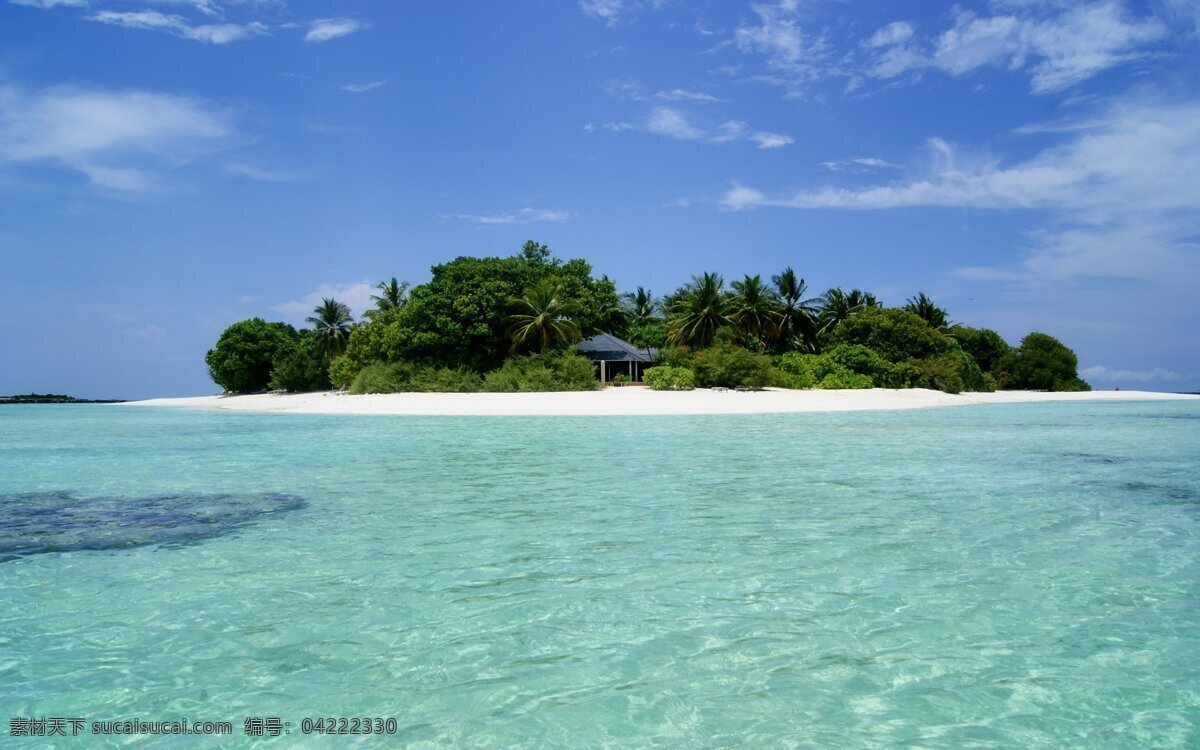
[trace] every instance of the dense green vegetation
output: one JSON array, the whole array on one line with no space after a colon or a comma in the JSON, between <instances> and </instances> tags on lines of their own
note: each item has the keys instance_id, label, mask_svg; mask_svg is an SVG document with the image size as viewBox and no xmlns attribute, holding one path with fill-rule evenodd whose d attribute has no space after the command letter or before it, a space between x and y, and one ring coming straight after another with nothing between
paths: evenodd
<instances>
[{"instance_id":1,"label":"dense green vegetation","mask_svg":"<svg viewBox=\"0 0 1200 750\"><path fill-rule=\"evenodd\" d=\"M658 390L686 390L694 387L875 388L933 388L949 392L1013 389L1078 390L1089 388L1078 376L1075 353L1047 334L1031 333L1014 349L995 331L958 325L927 295L919 292L902 307L888 308L869 292L838 287L810 297L805 280L789 267L767 280L750 274L727 285L719 273L703 273L661 300L645 287L619 296L611 279L594 277L587 261L554 259L546 246L530 241L510 257L461 257L433 267L431 281L411 288L394 277L377 285L373 308L356 324L345 304L326 298L307 320L312 328L298 332L288 325L254 318L230 325L205 357L213 380L228 391L349 389L352 393L588 390L598 387L593 364L572 352L579 340L605 331L623 337L642 349L659 349L659 365L645 371L646 384Z\"/></svg>"},{"instance_id":2,"label":"dense green vegetation","mask_svg":"<svg viewBox=\"0 0 1200 750\"><path fill-rule=\"evenodd\" d=\"M25 394L6 396L0 396L0 405L60 404L97 404L124 403L119 399L83 399L63 394L42 394L30 393Z\"/></svg>"},{"instance_id":3,"label":"dense green vegetation","mask_svg":"<svg viewBox=\"0 0 1200 750\"><path fill-rule=\"evenodd\" d=\"M232 324L222 333L213 349L207 352L205 359L212 380L229 392L240 393L259 391L266 388L270 382L276 358L287 356L292 350L298 335L292 326L282 323L269 323L257 317Z\"/></svg>"}]
</instances>

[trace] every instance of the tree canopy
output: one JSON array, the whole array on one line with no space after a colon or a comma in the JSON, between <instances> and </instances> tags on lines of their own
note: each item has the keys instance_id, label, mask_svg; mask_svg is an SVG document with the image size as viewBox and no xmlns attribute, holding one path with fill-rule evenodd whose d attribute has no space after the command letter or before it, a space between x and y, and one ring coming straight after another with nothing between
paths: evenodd
<instances>
[{"instance_id":1,"label":"tree canopy","mask_svg":"<svg viewBox=\"0 0 1200 750\"><path fill-rule=\"evenodd\" d=\"M264 390L269 384L275 359L280 354L290 350L298 334L292 326L282 323L268 323L257 317L232 324L222 333L213 349L206 353L205 359L211 379L227 391L233 393L246 393Z\"/></svg>"},{"instance_id":2,"label":"tree canopy","mask_svg":"<svg viewBox=\"0 0 1200 750\"><path fill-rule=\"evenodd\" d=\"M1012 388L1071 390L1088 388L1078 377L1076 355L1046 333L1030 333L1015 350L995 331L950 324L947 313L922 292L909 299L903 308L886 308L869 292L835 286L818 297L809 297L806 282L790 266L764 283L763 276L746 274L727 288L721 274L706 271L660 300L644 286L620 296L607 276L594 277L587 261L557 259L546 245L530 241L509 257L459 257L432 267L430 281L410 288L395 277L376 285L375 306L355 325L346 304L325 298L307 321L313 328L298 334L289 326L256 318L230 325L206 357L213 380L231 392L248 392L269 387L300 391L333 386L358 390L515 390L575 388L589 379L594 365L571 350L578 340L604 331L627 339L642 349L659 349L658 387L679 388L683 384L842 388L925 386L949 391Z\"/></svg>"},{"instance_id":3,"label":"tree canopy","mask_svg":"<svg viewBox=\"0 0 1200 750\"><path fill-rule=\"evenodd\" d=\"M1072 351L1052 336L1034 331L1025 337L1018 348L1004 355L997 366L1001 387L1008 389L1020 389L1065 391L1090 390L1089 386L1079 379L1077 372L1077 357Z\"/></svg>"}]
</instances>

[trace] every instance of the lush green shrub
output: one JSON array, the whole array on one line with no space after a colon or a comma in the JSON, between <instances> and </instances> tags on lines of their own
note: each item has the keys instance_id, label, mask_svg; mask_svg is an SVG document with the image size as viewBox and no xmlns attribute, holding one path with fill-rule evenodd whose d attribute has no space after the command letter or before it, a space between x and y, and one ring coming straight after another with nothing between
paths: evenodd
<instances>
[{"instance_id":1,"label":"lush green shrub","mask_svg":"<svg viewBox=\"0 0 1200 750\"><path fill-rule=\"evenodd\" d=\"M903 362L892 365L889 370L875 382L878 387L897 389L903 389L919 387L922 381L921 371L917 366L909 362Z\"/></svg>"},{"instance_id":2,"label":"lush green shrub","mask_svg":"<svg viewBox=\"0 0 1200 750\"><path fill-rule=\"evenodd\" d=\"M940 356L924 360L918 360L914 362L921 372L921 386L953 394L958 394L964 390L964 384L959 369L957 360L949 357Z\"/></svg>"},{"instance_id":3,"label":"lush green shrub","mask_svg":"<svg viewBox=\"0 0 1200 750\"><path fill-rule=\"evenodd\" d=\"M325 390L330 388L329 369L325 359L317 350L316 339L310 332L304 331L295 342L280 350L273 361L272 372L269 384L270 389L285 390L291 392L308 392Z\"/></svg>"},{"instance_id":4,"label":"lush green shrub","mask_svg":"<svg viewBox=\"0 0 1200 750\"><path fill-rule=\"evenodd\" d=\"M404 391L413 374L415 367L410 363L401 362L387 363L380 362L363 367L356 375L349 387L350 392L357 395L380 393L392 393Z\"/></svg>"},{"instance_id":5,"label":"lush green shrub","mask_svg":"<svg viewBox=\"0 0 1200 750\"><path fill-rule=\"evenodd\" d=\"M816 386L821 389L869 389L876 386L869 376L842 369L827 373Z\"/></svg>"},{"instance_id":6,"label":"lush green shrub","mask_svg":"<svg viewBox=\"0 0 1200 750\"><path fill-rule=\"evenodd\" d=\"M528 392L597 390L599 386L593 363L581 356L559 352L548 352L544 354L535 354L508 358L501 367L486 374L483 379L482 390L490 392Z\"/></svg>"},{"instance_id":7,"label":"lush green shrub","mask_svg":"<svg viewBox=\"0 0 1200 750\"><path fill-rule=\"evenodd\" d=\"M868 388L872 387L895 388L909 388L917 386L921 382L919 369L908 363L891 364L870 349L860 345L841 344L820 355L791 352L776 358L775 363L777 372L776 383L782 387L803 388Z\"/></svg>"},{"instance_id":8,"label":"lush green shrub","mask_svg":"<svg viewBox=\"0 0 1200 750\"><path fill-rule=\"evenodd\" d=\"M470 371L435 367L404 362L370 364L360 370L350 386L350 392L355 394L413 392L475 392L481 389L482 379L479 375Z\"/></svg>"},{"instance_id":9,"label":"lush green shrub","mask_svg":"<svg viewBox=\"0 0 1200 750\"><path fill-rule=\"evenodd\" d=\"M997 380L1002 388L1059 391L1090 391L1090 387L1077 376L1077 357L1072 351L1056 339L1046 334L1035 332L1026 336L1017 349L1002 357L997 367Z\"/></svg>"},{"instance_id":10,"label":"lush green shrub","mask_svg":"<svg viewBox=\"0 0 1200 750\"><path fill-rule=\"evenodd\" d=\"M328 376L333 388L348 388L364 366L344 353L330 362L328 370ZM353 339L353 331L350 338Z\"/></svg>"},{"instance_id":11,"label":"lush green shrub","mask_svg":"<svg viewBox=\"0 0 1200 750\"><path fill-rule=\"evenodd\" d=\"M763 355L754 353L734 344L726 343L719 343L696 353L693 367L697 384L702 387L711 387L716 386L761 388L771 384L773 375L770 359Z\"/></svg>"},{"instance_id":12,"label":"lush green shrub","mask_svg":"<svg viewBox=\"0 0 1200 750\"><path fill-rule=\"evenodd\" d=\"M928 359L912 362L921 371L921 384L925 387L951 393L959 393L963 391L988 391L989 387L983 373L970 355L956 347L948 352Z\"/></svg>"},{"instance_id":13,"label":"lush green shrub","mask_svg":"<svg viewBox=\"0 0 1200 750\"><path fill-rule=\"evenodd\" d=\"M774 358L773 380L772 384L778 387L796 389L804 389L813 388L817 381L814 371L815 356L798 352L789 352Z\"/></svg>"},{"instance_id":14,"label":"lush green shrub","mask_svg":"<svg viewBox=\"0 0 1200 750\"><path fill-rule=\"evenodd\" d=\"M260 318L252 318L232 324L222 333L213 349L206 353L205 360L212 380L229 392L244 393L264 390L270 382L273 363L279 354L290 350L297 336L296 331L289 325L282 323L268 323Z\"/></svg>"},{"instance_id":15,"label":"lush green shrub","mask_svg":"<svg viewBox=\"0 0 1200 750\"><path fill-rule=\"evenodd\" d=\"M914 313L899 308L881 309L868 307L841 322L829 337L829 345L854 344L865 346L893 364L913 359L925 359L944 353L953 347L951 340L928 325L924 320Z\"/></svg>"},{"instance_id":16,"label":"lush green shrub","mask_svg":"<svg viewBox=\"0 0 1200 750\"><path fill-rule=\"evenodd\" d=\"M417 392L476 392L482 389L483 378L478 374L469 370L441 367L424 366L416 368L405 390Z\"/></svg>"},{"instance_id":17,"label":"lush green shrub","mask_svg":"<svg viewBox=\"0 0 1200 750\"><path fill-rule=\"evenodd\" d=\"M661 365L644 370L644 379L647 385L654 390L692 390L695 386L695 374L690 368L682 367L674 367L667 365Z\"/></svg>"},{"instance_id":18,"label":"lush green shrub","mask_svg":"<svg viewBox=\"0 0 1200 750\"><path fill-rule=\"evenodd\" d=\"M960 345L962 349L972 357L984 372L992 372L1003 357L1012 349L997 332L989 329L979 329L960 326L952 330L951 335Z\"/></svg>"},{"instance_id":19,"label":"lush green shrub","mask_svg":"<svg viewBox=\"0 0 1200 750\"><path fill-rule=\"evenodd\" d=\"M891 365L878 354L865 346L849 344L840 344L820 355L818 359L821 364L818 369L823 368L828 372L842 369L853 373L867 376L872 382L879 383L892 370Z\"/></svg>"}]
</instances>

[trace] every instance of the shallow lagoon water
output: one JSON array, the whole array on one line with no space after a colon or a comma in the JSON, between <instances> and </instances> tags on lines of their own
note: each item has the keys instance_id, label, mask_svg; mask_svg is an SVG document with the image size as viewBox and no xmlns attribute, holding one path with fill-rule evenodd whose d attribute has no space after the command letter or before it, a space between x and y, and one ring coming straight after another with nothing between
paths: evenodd
<instances>
[{"instance_id":1,"label":"shallow lagoon water","mask_svg":"<svg viewBox=\"0 0 1200 750\"><path fill-rule=\"evenodd\" d=\"M0 524L12 523L22 498L292 497L305 501L286 511L256 513L207 536L119 549L44 551L0 562L0 715L234 722L234 738L142 738L134 744L175 747L511 746L617 747L838 746L1015 747L1194 747L1200 744L1200 405L1188 402L992 406L900 412L689 417L375 417L263 415L103 406L11 406L0 409ZM303 717L395 716L397 738L302 737ZM292 735L271 740L241 736L246 716L277 716L292 723ZM102 745L88 736L61 747Z\"/></svg>"}]
</instances>

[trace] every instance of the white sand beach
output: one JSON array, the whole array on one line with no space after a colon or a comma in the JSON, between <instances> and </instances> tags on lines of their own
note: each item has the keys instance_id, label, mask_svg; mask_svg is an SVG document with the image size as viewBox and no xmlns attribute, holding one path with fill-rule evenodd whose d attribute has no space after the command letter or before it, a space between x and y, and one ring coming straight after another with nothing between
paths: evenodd
<instances>
[{"instance_id":1,"label":"white sand beach","mask_svg":"<svg viewBox=\"0 0 1200 750\"><path fill-rule=\"evenodd\" d=\"M820 412L911 409L988 404L1102 401L1177 400L1200 400L1200 396L1137 391L1098 391L1078 393L1055 393L1020 391L950 394L926 389L816 390L769 389L756 392L718 391L703 389L681 392L654 391L641 387L609 388L591 392L531 393L417 393L354 395L327 392L302 394L267 394L155 399L131 402L121 406L160 406L257 412L281 412L318 414L393 415L552 415L575 416L602 415L687 415Z\"/></svg>"}]
</instances>

